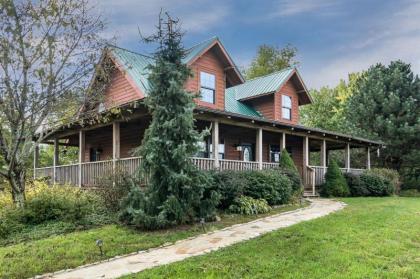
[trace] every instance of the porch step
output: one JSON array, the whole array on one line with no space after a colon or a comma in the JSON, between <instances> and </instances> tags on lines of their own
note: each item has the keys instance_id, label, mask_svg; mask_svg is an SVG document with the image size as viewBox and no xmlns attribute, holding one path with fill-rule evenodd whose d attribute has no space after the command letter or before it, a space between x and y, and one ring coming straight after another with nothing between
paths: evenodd
<instances>
[{"instance_id":1,"label":"porch step","mask_svg":"<svg viewBox=\"0 0 420 279\"><path fill-rule=\"evenodd\" d=\"M314 195L312 191L304 191L303 196L304 197L310 197L314 198L315 197L319 197L319 195L316 191Z\"/></svg>"}]
</instances>

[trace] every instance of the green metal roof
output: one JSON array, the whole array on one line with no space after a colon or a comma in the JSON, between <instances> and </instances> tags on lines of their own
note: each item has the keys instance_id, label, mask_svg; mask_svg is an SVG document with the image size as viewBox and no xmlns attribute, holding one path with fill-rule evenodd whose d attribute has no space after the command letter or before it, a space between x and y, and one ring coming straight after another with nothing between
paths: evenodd
<instances>
[{"instance_id":1,"label":"green metal roof","mask_svg":"<svg viewBox=\"0 0 420 279\"><path fill-rule=\"evenodd\" d=\"M145 55L133 52L132 51L115 46L110 45L108 48L114 56L124 69L134 81L139 88L147 95L149 88L148 78L149 72L147 66L153 63L153 58ZM213 43L219 39L217 37L213 37L196 45L188 49L186 55L183 59L183 63L188 63L198 56Z\"/></svg>"},{"instance_id":2,"label":"green metal roof","mask_svg":"<svg viewBox=\"0 0 420 279\"><path fill-rule=\"evenodd\" d=\"M149 88L148 76L149 72L147 66L153 63L153 58L140 54L132 52L128 50L113 46L109 46L108 48L119 63L129 75L140 89L144 93L148 92Z\"/></svg>"},{"instance_id":3,"label":"green metal roof","mask_svg":"<svg viewBox=\"0 0 420 279\"><path fill-rule=\"evenodd\" d=\"M235 92L232 88L227 88L225 91L225 110L228 112L246 115L246 116L257 117L262 117L262 115L253 108L250 106L235 99Z\"/></svg>"},{"instance_id":4,"label":"green metal roof","mask_svg":"<svg viewBox=\"0 0 420 279\"><path fill-rule=\"evenodd\" d=\"M245 81L245 83L229 88L229 90L234 91L235 99L237 100L241 100L269 93L273 93L279 90L282 85L286 82L292 73L296 69L292 68L289 68L264 76Z\"/></svg>"}]
</instances>

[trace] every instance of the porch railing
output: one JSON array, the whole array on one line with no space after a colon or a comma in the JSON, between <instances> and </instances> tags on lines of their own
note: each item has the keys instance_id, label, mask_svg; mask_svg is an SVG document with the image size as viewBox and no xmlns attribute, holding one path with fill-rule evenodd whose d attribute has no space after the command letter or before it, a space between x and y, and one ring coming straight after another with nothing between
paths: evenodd
<instances>
[{"instance_id":1,"label":"porch railing","mask_svg":"<svg viewBox=\"0 0 420 279\"><path fill-rule=\"evenodd\" d=\"M34 172L35 178L46 178L52 183L86 186L94 186L99 185L104 178L109 176L116 172L124 173L132 176L143 162L142 157L132 157L115 160L111 160L92 162L86 162L79 164L74 164L55 166L55 172L53 167L36 168ZM259 170L259 162L248 162L232 160L219 159L219 170L232 170L236 171L249 170ZM201 170L214 170L214 159L208 158L200 158L194 157L190 160ZM279 165L276 163L268 163L265 162L261 165L263 169L275 168ZM81 172L78 170L81 166ZM81 177L81 183L78 181Z\"/></svg>"}]
</instances>

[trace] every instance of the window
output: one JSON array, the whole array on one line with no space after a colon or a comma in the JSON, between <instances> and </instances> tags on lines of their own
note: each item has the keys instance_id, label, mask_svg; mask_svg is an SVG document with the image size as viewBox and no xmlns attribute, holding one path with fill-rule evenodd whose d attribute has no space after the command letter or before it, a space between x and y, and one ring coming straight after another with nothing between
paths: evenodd
<instances>
[{"instance_id":1,"label":"window","mask_svg":"<svg viewBox=\"0 0 420 279\"><path fill-rule=\"evenodd\" d=\"M291 120L292 108L292 99L290 96L282 95L282 118L284 119Z\"/></svg>"},{"instance_id":2,"label":"window","mask_svg":"<svg viewBox=\"0 0 420 279\"><path fill-rule=\"evenodd\" d=\"M100 161L101 159L101 157L102 149L98 148L90 148L89 153L89 161L91 162Z\"/></svg>"},{"instance_id":3,"label":"window","mask_svg":"<svg viewBox=\"0 0 420 279\"><path fill-rule=\"evenodd\" d=\"M273 162L278 163L280 158L280 145L270 145L270 162Z\"/></svg>"},{"instance_id":4,"label":"window","mask_svg":"<svg viewBox=\"0 0 420 279\"><path fill-rule=\"evenodd\" d=\"M208 103L215 103L215 75L204 72L200 72L200 86L201 100Z\"/></svg>"},{"instance_id":5,"label":"window","mask_svg":"<svg viewBox=\"0 0 420 279\"><path fill-rule=\"evenodd\" d=\"M222 138L219 143L219 153L218 155L219 159L224 159L225 157L225 148L224 141ZM210 143L209 147L210 153L210 158L213 158L212 144Z\"/></svg>"}]
</instances>

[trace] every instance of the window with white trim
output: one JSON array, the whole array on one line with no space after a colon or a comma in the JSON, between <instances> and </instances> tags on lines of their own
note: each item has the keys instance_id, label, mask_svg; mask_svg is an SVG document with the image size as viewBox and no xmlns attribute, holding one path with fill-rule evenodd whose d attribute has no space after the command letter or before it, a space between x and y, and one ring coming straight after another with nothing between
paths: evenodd
<instances>
[{"instance_id":1,"label":"window with white trim","mask_svg":"<svg viewBox=\"0 0 420 279\"><path fill-rule=\"evenodd\" d=\"M286 95L282 95L282 118L284 119L291 120L292 114L292 99L291 97Z\"/></svg>"},{"instance_id":2,"label":"window with white trim","mask_svg":"<svg viewBox=\"0 0 420 279\"><path fill-rule=\"evenodd\" d=\"M208 103L215 103L215 90L216 86L215 81L215 75L204 72L200 72L200 86L201 100Z\"/></svg>"}]
</instances>

